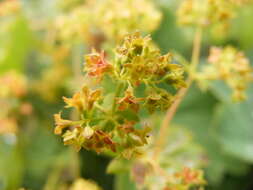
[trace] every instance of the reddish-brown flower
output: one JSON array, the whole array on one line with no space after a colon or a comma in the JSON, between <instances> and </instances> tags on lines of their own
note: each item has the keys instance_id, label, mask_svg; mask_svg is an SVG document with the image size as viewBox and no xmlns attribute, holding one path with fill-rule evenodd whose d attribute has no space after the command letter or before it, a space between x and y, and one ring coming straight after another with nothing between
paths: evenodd
<instances>
[{"instance_id":1,"label":"reddish-brown flower","mask_svg":"<svg viewBox=\"0 0 253 190\"><path fill-rule=\"evenodd\" d=\"M103 50L101 53L97 53L95 50L93 53L86 56L85 55L86 67L86 71L87 71L89 76L100 77L106 72L110 70L111 66L106 60L105 57L105 53Z\"/></svg>"},{"instance_id":2,"label":"reddish-brown flower","mask_svg":"<svg viewBox=\"0 0 253 190\"><path fill-rule=\"evenodd\" d=\"M182 179L183 183L188 184L203 184L205 183L203 179L202 178L203 174L202 176L202 171L198 170L194 170L187 167L185 167L182 172L180 172L174 175L178 178Z\"/></svg>"},{"instance_id":3,"label":"reddish-brown flower","mask_svg":"<svg viewBox=\"0 0 253 190\"><path fill-rule=\"evenodd\" d=\"M139 103L140 101L144 99L140 98L136 98L134 95L133 90L131 87L127 87L129 88L125 91L125 95L124 97L119 99L117 102L119 105L119 110L131 109L132 110L136 112L140 111L139 110L139 106L140 108Z\"/></svg>"}]
</instances>

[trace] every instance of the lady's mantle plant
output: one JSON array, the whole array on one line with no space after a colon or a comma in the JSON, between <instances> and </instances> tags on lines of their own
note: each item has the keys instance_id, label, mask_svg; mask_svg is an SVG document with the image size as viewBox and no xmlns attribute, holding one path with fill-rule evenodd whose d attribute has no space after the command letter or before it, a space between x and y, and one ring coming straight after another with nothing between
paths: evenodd
<instances>
[{"instance_id":1,"label":"lady's mantle plant","mask_svg":"<svg viewBox=\"0 0 253 190\"><path fill-rule=\"evenodd\" d=\"M128 33L133 32L137 30L148 33L153 31L159 26L161 19L162 15L153 2L149 0L124 0L120 1L110 0L88 0L81 3L77 3L77 6L72 7L71 11L63 11L61 15L55 20L56 29L58 32L59 38L65 42L69 42L73 43L73 41L82 42L82 41L92 45L97 44L93 42L99 41L98 36L100 40L110 42L118 42ZM70 7L68 1L64 2L65 6Z\"/></svg>"},{"instance_id":2,"label":"lady's mantle plant","mask_svg":"<svg viewBox=\"0 0 253 190\"><path fill-rule=\"evenodd\" d=\"M252 3L252 0L184 0L179 7L177 14L178 23L183 26L191 26L195 27L208 28L213 36L225 36L231 23L231 19L235 18L237 14L239 7L246 6L250 3Z\"/></svg>"},{"instance_id":3,"label":"lady's mantle plant","mask_svg":"<svg viewBox=\"0 0 253 190\"><path fill-rule=\"evenodd\" d=\"M62 119L61 113L55 114L55 122L56 124L55 133L63 137L64 144L73 145L78 151L82 148L95 151L99 153L109 150L121 154L125 157L129 158L134 154L139 154L138 148L148 143L147 142L148 135L152 128L146 123L142 123L139 118L141 112L148 110L149 113L159 110L163 111L168 109L174 99L174 94L160 86L170 86L176 89L185 86L184 77L184 71L182 66L173 62L172 54L161 55L160 51L153 45L149 36L143 37L138 33L125 36L123 43L115 49L114 53L110 59L106 57L106 52L99 53L94 50L91 54L85 56L85 63L84 68L86 81L94 81L92 85L87 82L84 84L82 90L74 94L72 98L64 98L67 108L71 107L77 110L79 114L79 120L75 121ZM109 93L105 87L109 80L113 89ZM145 93L138 93L139 88L145 89Z\"/></svg>"},{"instance_id":4,"label":"lady's mantle plant","mask_svg":"<svg viewBox=\"0 0 253 190\"><path fill-rule=\"evenodd\" d=\"M203 71L197 76L199 80L200 84L210 83L210 81L219 80L223 81L231 88L232 92L232 99L235 101L241 101L246 99L246 91L249 84L253 81L253 77L252 72L253 70L248 59L245 57L244 53L239 51L231 46L228 46L224 48L212 47L210 50L210 54L208 58L208 63L210 64L204 66Z\"/></svg>"},{"instance_id":5,"label":"lady's mantle plant","mask_svg":"<svg viewBox=\"0 0 253 190\"><path fill-rule=\"evenodd\" d=\"M220 48L212 48L208 60L209 64L199 71L199 67L201 51L201 42L205 31L218 25L224 29L228 27L231 20L236 14L236 8L251 1L215 0L185 0L178 9L178 21L181 25L192 26L195 30L195 36L193 42L192 58L189 62L177 53L177 58L185 63L188 79L184 81L184 69L173 58L172 54L161 55L160 51L153 45L149 36L143 37L138 33L125 36L122 44L116 48L112 54L94 51L90 54L85 56L85 81L82 90L74 94L72 98L64 98L67 108L71 107L78 111L79 120L62 119L61 112L55 115L56 128L55 133L63 137L64 144L73 145L78 151L82 148L93 150L98 153L110 151L129 159L133 157L127 171L131 170L132 177L140 188L171 190L199 188L206 183L203 177L203 172L196 167L181 162L175 170L175 163L165 166L162 160L168 160L168 155L164 156L162 152L167 148L166 140L168 136L168 128L178 108L193 82L201 84L215 80L223 80L233 91L233 99L242 101L245 97L245 91L248 85L252 80L252 69L249 62L243 54L232 47ZM166 114L153 144L146 149L142 157L134 157L142 153L141 148L148 143L148 136L153 127L139 119L146 113L152 114L157 111L167 111ZM115 38L115 43L121 39L121 33L113 30L106 30L106 23L103 30L108 39ZM117 158L108 166L110 172L117 164L126 162ZM110 27L118 29L122 27L116 26ZM108 23L114 24L119 22L113 21Z\"/></svg>"},{"instance_id":6,"label":"lady's mantle plant","mask_svg":"<svg viewBox=\"0 0 253 190\"><path fill-rule=\"evenodd\" d=\"M251 2L251 0L184 0L181 5L178 11L178 20L180 24L185 25L190 25L206 27L207 26L219 23L220 24L228 24L231 19L231 18L235 17L236 13L236 9L237 9L239 5L241 6Z\"/></svg>"}]
</instances>

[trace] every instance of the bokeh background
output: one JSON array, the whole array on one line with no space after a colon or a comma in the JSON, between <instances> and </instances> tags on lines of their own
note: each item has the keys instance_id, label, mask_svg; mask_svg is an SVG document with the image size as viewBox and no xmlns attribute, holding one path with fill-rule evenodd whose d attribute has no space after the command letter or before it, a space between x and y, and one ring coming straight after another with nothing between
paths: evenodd
<instances>
[{"instance_id":1,"label":"bokeh background","mask_svg":"<svg viewBox=\"0 0 253 190\"><path fill-rule=\"evenodd\" d=\"M106 168L111 159L108 155L98 155L90 151L82 150L78 153L70 147L64 146L60 137L54 135L54 124L53 115L63 108L62 96L71 96L76 89L80 88L82 81L82 71L83 55L89 52L91 44L80 41L73 43L74 39L69 38L71 45L65 45L57 38L57 34L52 26L56 18L71 6L71 1L43 0L19 0L20 7L4 7L4 2L14 2L14 0L0 0L0 137L0 189L7 190L15 190L21 188L36 190L48 190L67 189L67 185L71 184L78 178L92 179L105 190L135 190L136 188L127 173L121 173L114 175L106 174ZM183 102L173 122L175 124L190 132L194 142L200 145L204 151L206 163L204 168L206 178L208 182L207 189L214 190L249 190L253 188L253 85L249 88L247 101L235 104L231 101L228 89L221 82L211 86L210 90L202 91L194 84L189 93ZM162 19L158 28L150 34L162 52L175 51L190 59L192 47L193 35L194 30L186 27L179 27L176 20L176 10L180 1L174 0L154 0L153 2L162 13ZM231 21L231 25L226 31L212 30L205 31L203 46L201 52L201 62L205 62L210 46L222 46L230 44L245 52L248 58L253 61L253 5L248 5L239 10L238 16ZM97 35L94 41L101 40ZM69 5L63 9L64 3ZM140 10L143 7L135 7ZM66 30L71 26L66 26ZM77 4L83 1L79 0Z\"/></svg>"}]
</instances>

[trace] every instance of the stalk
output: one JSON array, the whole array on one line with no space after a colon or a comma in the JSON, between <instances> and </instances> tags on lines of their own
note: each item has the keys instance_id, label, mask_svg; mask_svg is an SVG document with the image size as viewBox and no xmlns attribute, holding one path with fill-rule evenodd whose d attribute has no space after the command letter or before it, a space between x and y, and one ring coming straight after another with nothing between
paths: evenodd
<instances>
[{"instance_id":1,"label":"stalk","mask_svg":"<svg viewBox=\"0 0 253 190\"><path fill-rule=\"evenodd\" d=\"M112 115L115 111L117 102L116 98L120 95L121 90L123 86L123 83L122 82L118 82L115 92L113 103L112 108Z\"/></svg>"},{"instance_id":2,"label":"stalk","mask_svg":"<svg viewBox=\"0 0 253 190\"><path fill-rule=\"evenodd\" d=\"M189 76L186 82L186 87L182 88L179 90L171 107L169 108L163 121L160 129L158 135L157 140L154 147L154 154L153 156L155 160L157 159L162 150L168 135L168 130L171 122L179 106L189 89L193 81L197 66L199 63L202 35L202 28L198 27L195 33L195 35L193 45L193 49Z\"/></svg>"}]
</instances>

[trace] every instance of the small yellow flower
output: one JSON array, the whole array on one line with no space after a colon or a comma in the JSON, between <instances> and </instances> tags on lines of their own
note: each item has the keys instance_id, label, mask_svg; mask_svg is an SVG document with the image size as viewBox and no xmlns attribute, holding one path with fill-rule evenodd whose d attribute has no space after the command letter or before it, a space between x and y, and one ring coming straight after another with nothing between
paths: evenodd
<instances>
[{"instance_id":1,"label":"small yellow flower","mask_svg":"<svg viewBox=\"0 0 253 190\"><path fill-rule=\"evenodd\" d=\"M83 179L79 178L81 179L74 180L76 181L71 185L70 190L101 190L101 188L96 184L92 181Z\"/></svg>"},{"instance_id":2,"label":"small yellow flower","mask_svg":"<svg viewBox=\"0 0 253 190\"><path fill-rule=\"evenodd\" d=\"M81 134L85 137L83 138L89 139L93 136L94 132L94 131L91 127L87 126L84 128L83 134Z\"/></svg>"},{"instance_id":3,"label":"small yellow flower","mask_svg":"<svg viewBox=\"0 0 253 190\"><path fill-rule=\"evenodd\" d=\"M72 107L76 108L77 110L82 111L86 109L89 110L91 110L95 102L99 100L101 97L101 90L98 89L96 90L91 91L87 86L84 86L81 91L74 94L72 98L69 98L63 97L64 101L67 105L66 106L67 108Z\"/></svg>"},{"instance_id":4,"label":"small yellow flower","mask_svg":"<svg viewBox=\"0 0 253 190\"><path fill-rule=\"evenodd\" d=\"M78 92L74 94L72 98L69 98L63 97L64 102L67 104L66 107L66 108L70 107L74 107L78 109L80 111L84 109L83 105L83 101L81 95L81 94L82 93Z\"/></svg>"},{"instance_id":5,"label":"small yellow flower","mask_svg":"<svg viewBox=\"0 0 253 190\"><path fill-rule=\"evenodd\" d=\"M66 128L71 126L73 123L71 120L65 120L61 118L61 113L57 113L59 114L54 114L54 117L56 126L54 132L55 134L60 135L62 134L62 130Z\"/></svg>"}]
</instances>

